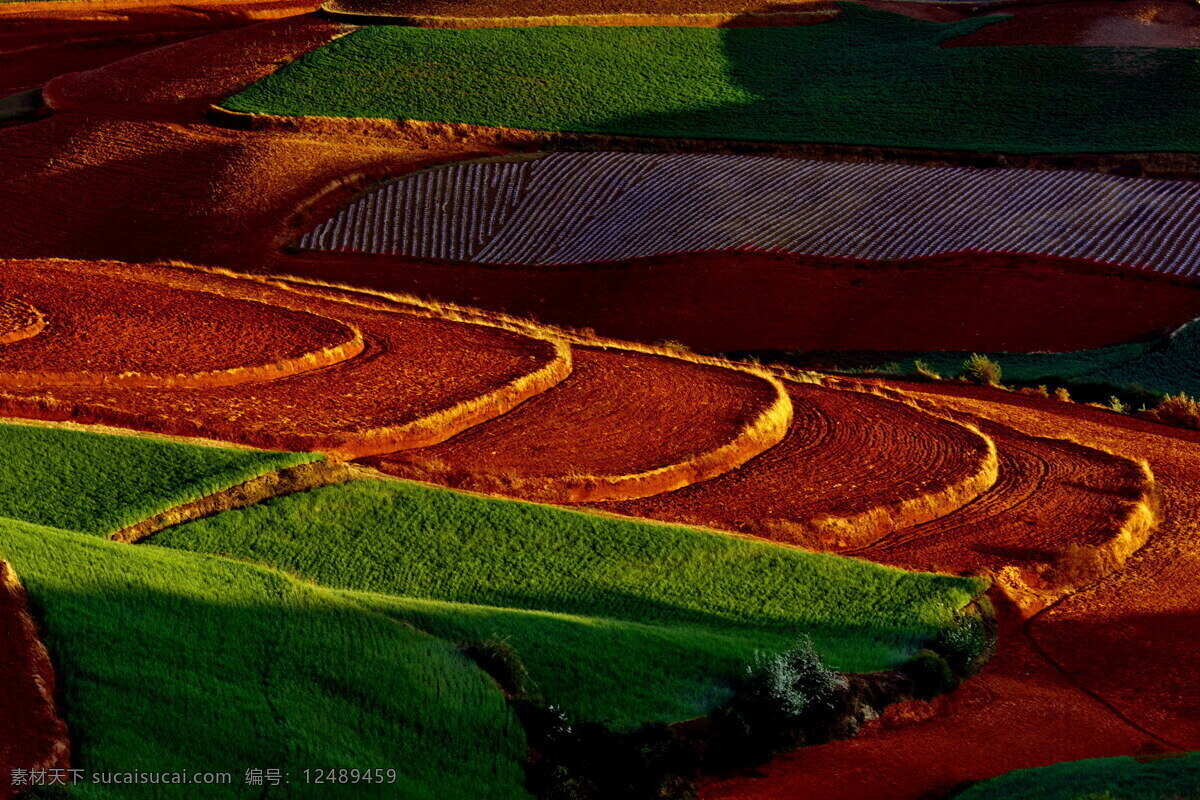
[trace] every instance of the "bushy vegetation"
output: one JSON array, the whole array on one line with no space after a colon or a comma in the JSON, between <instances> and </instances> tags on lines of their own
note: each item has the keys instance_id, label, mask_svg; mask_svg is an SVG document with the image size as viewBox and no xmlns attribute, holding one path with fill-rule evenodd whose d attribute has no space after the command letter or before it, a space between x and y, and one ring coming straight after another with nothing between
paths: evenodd
<instances>
[{"instance_id":1,"label":"bushy vegetation","mask_svg":"<svg viewBox=\"0 0 1200 800\"><path fill-rule=\"evenodd\" d=\"M289 496L171 529L152 538L154 544L227 555L270 565L330 587L377 593L363 601L380 611L454 642L504 637L519 654L545 701L561 706L577 721L604 721L626 730L652 720L672 721L705 714L729 698L737 678L755 650L778 651L806 633L832 669L866 672L900 666L935 637L982 587L973 579L910 573L828 555L808 553L696 530L473 496L397 481L360 481Z\"/></svg>"},{"instance_id":2,"label":"bushy vegetation","mask_svg":"<svg viewBox=\"0 0 1200 800\"><path fill-rule=\"evenodd\" d=\"M1001 365L995 360L979 354L972 354L963 361L960 372L961 376L969 380L980 384L996 386L1000 384L1002 375Z\"/></svg>"},{"instance_id":3,"label":"bushy vegetation","mask_svg":"<svg viewBox=\"0 0 1200 800\"><path fill-rule=\"evenodd\" d=\"M1152 406L1165 394L1185 394L1200 398L1200 324L1190 323L1174 333L1143 342L1129 343L1081 351L1057 353L988 353L983 356L1002 365L1004 381L1019 384L1048 384L1067 392L1093 401L1106 403L1114 388L1120 391L1122 402L1136 409L1144 405ZM903 363L903 372L918 374L926 370L955 374L965 355L958 352L930 352L917 354Z\"/></svg>"},{"instance_id":4,"label":"bushy vegetation","mask_svg":"<svg viewBox=\"0 0 1200 800\"><path fill-rule=\"evenodd\" d=\"M373 612L353 598L306 584L268 569L187 552L115 543L93 536L0 519L0 559L11 562L22 579L56 665L66 719L73 737L72 764L93 771L230 771L233 784L214 787L79 785L55 795L94 799L264 796L264 788L243 783L247 768L289 771L288 797L523 798L524 736L496 683L452 645ZM305 785L304 769L395 769L395 784Z\"/></svg>"},{"instance_id":5,"label":"bushy vegetation","mask_svg":"<svg viewBox=\"0 0 1200 800\"><path fill-rule=\"evenodd\" d=\"M956 796L958 800L1082 800L1086 798L1100 797L1112 800L1195 800L1200 797L1200 752L1150 760L1127 757L1096 759L1062 763L1042 768L1015 771L984 782Z\"/></svg>"},{"instance_id":6,"label":"bushy vegetation","mask_svg":"<svg viewBox=\"0 0 1200 800\"><path fill-rule=\"evenodd\" d=\"M1196 151L1200 137L1200 120L1188 89L1200 75L1200 65L1187 49L1056 47L941 48L942 44L996 20L974 19L948 24L932 23L845 3L837 20L810 26L729 28L568 26L466 30L434 30L397 26L370 26L304 56L224 102L230 110L277 114L432 120L544 130L678 137L823 142L1010 152Z\"/></svg>"},{"instance_id":7,"label":"bushy vegetation","mask_svg":"<svg viewBox=\"0 0 1200 800\"><path fill-rule=\"evenodd\" d=\"M0 430L0 514L4 517L103 536L184 503L275 470L315 460L320 456L298 453L278 453L178 443L149 437L117 436L53 427L2 422Z\"/></svg>"}]
</instances>

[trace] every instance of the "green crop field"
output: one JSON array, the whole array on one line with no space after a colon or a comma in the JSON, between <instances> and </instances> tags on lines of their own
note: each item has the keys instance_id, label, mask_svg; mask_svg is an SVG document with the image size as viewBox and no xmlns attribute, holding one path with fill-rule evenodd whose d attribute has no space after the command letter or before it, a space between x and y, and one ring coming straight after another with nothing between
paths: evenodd
<instances>
[{"instance_id":1,"label":"green crop field","mask_svg":"<svg viewBox=\"0 0 1200 800\"><path fill-rule=\"evenodd\" d=\"M520 762L524 754L524 736L496 684L452 645L368 610L356 601L262 568L186 552L119 544L88 535L0 519L0 558L13 564L25 586L57 669L65 717L73 738L72 765L97 773L231 771L232 783L221 787L79 784L55 796L102 798L263 797L265 789L243 783L246 769L282 769L290 774L289 797L388 797L423 798L470 797L486 786L488 798L525 798ZM303 769L396 769L397 783L351 786L305 785Z\"/></svg>"},{"instance_id":2,"label":"green crop field","mask_svg":"<svg viewBox=\"0 0 1200 800\"><path fill-rule=\"evenodd\" d=\"M151 539L156 545L194 550L265 564L329 587L393 595L395 600L372 599L373 606L435 634L456 640L508 636L547 699L581 718L605 720L622 727L647 721L680 719L704 713L727 695L730 682L758 649L781 650L803 633L809 633L832 666L853 672L897 667L930 640L983 587L972 579L904 572L849 559L774 546L703 531L474 496L397 481L365 480L288 496L167 530Z\"/></svg>"},{"instance_id":3,"label":"green crop field","mask_svg":"<svg viewBox=\"0 0 1200 800\"><path fill-rule=\"evenodd\" d=\"M278 453L179 443L150 437L118 436L53 427L0 422L0 516L105 536L168 509L278 469L316 460L321 456L298 453Z\"/></svg>"},{"instance_id":4,"label":"green crop field","mask_svg":"<svg viewBox=\"0 0 1200 800\"><path fill-rule=\"evenodd\" d=\"M1142 762L1130 757L1094 759L1056 764L1048 767L1016 771L985 782L957 796L957 800L1194 800L1200 797L1200 754L1191 754Z\"/></svg>"},{"instance_id":5,"label":"green crop field","mask_svg":"<svg viewBox=\"0 0 1200 800\"><path fill-rule=\"evenodd\" d=\"M541 130L697 138L803 141L984 151L1031 152L1197 151L1200 147L1200 116L1189 89L1200 79L1200 62L1192 50L1050 46L941 48L942 44L992 22L983 18L942 25L851 4L843 4L836 20L812 26L717 29L693 27L553 27L435 30L396 26L368 26L304 56L223 102L229 110L280 115L432 120Z\"/></svg>"},{"instance_id":6,"label":"green crop field","mask_svg":"<svg viewBox=\"0 0 1200 800\"><path fill-rule=\"evenodd\" d=\"M1193 322L1181 328L1173 335L1166 335L1147 341L1074 352L1018 353L999 352L986 354L1001 365L1004 381L1021 383L1074 384L1105 384L1123 388L1144 389L1157 394L1183 393L1200 397L1200 324ZM924 361L931 369L945 376L956 376L964 358L971 354L960 352L930 352L918 354L906 354L903 360L897 362L902 373L915 372L915 360ZM888 353L879 353L878 360L894 360Z\"/></svg>"}]
</instances>

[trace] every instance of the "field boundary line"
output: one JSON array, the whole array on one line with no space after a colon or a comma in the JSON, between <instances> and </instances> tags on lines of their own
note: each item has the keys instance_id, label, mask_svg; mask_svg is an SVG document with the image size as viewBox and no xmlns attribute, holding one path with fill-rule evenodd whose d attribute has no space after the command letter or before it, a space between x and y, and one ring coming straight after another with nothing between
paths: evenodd
<instances>
[{"instance_id":1,"label":"field boundary line","mask_svg":"<svg viewBox=\"0 0 1200 800\"><path fill-rule=\"evenodd\" d=\"M274 470L202 497L186 502L115 532L108 537L112 540L132 544L139 543L168 528L231 510L245 508L267 500L323 486L347 482L356 479L353 472L345 463L317 460Z\"/></svg>"},{"instance_id":2,"label":"field boundary line","mask_svg":"<svg viewBox=\"0 0 1200 800\"><path fill-rule=\"evenodd\" d=\"M71 746L68 728L55 701L57 686L54 664L30 611L26 592L14 568L6 561L0 559L0 613L8 619L0 620L0 627L9 641L16 639L23 649L24 660L29 668L29 674L8 677L18 677L32 684L41 706L37 710L49 729L37 732L46 740L38 743L43 749L34 764L3 764L5 771L12 767L33 770L66 769L70 767ZM17 708L15 703L4 702L5 709L19 712L31 710ZM19 791L11 795L0 786L0 798L15 796Z\"/></svg>"}]
</instances>

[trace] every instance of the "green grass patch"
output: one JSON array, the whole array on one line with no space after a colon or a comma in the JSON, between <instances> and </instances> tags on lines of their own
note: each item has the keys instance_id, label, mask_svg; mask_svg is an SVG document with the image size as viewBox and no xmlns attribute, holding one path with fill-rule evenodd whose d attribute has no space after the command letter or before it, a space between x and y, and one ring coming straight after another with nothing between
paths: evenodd
<instances>
[{"instance_id":1,"label":"green grass patch","mask_svg":"<svg viewBox=\"0 0 1200 800\"><path fill-rule=\"evenodd\" d=\"M780 650L807 632L833 667L851 672L897 667L932 639L982 587L973 579L905 572L846 558L805 552L703 531L469 495L404 482L368 480L316 489L169 529L150 540L157 545L206 552L269 565L329 587L391 595L396 599L371 601L380 610L451 640L509 636L546 698L582 719L605 720L621 728L646 721L683 719L706 712L722 701L756 648Z\"/></svg>"},{"instance_id":2,"label":"green grass patch","mask_svg":"<svg viewBox=\"0 0 1200 800\"><path fill-rule=\"evenodd\" d=\"M230 771L233 783L220 786L177 786L80 784L47 795L95 799L215 797L260 798L265 789L243 783L246 769L281 769L290 776L289 786L269 790L269 796L365 798L528 797L523 788L524 735L495 683L453 646L369 609L356 599L306 584L267 569L187 552L119 544L91 536L0 519L0 558L11 562L22 579L56 665L67 723L74 738L72 764L93 773ZM304 769L395 769L395 784L305 785Z\"/></svg>"},{"instance_id":3,"label":"green grass patch","mask_svg":"<svg viewBox=\"0 0 1200 800\"><path fill-rule=\"evenodd\" d=\"M739 28L570 26L465 30L435 30L398 26L369 26L305 55L223 102L229 110L280 115L432 120L541 130L670 137L794 141L1008 152L1196 151L1200 146L1200 116L1190 90L1200 79L1200 61L1190 49L1043 46L943 48L941 44L991 23L996 18L934 23L845 3L837 19L813 26Z\"/></svg>"},{"instance_id":4,"label":"green grass patch","mask_svg":"<svg viewBox=\"0 0 1200 800\"><path fill-rule=\"evenodd\" d=\"M103 536L180 505L275 470L320 459L314 454L269 452L180 443L157 438L101 434L63 428L0 422L0 516Z\"/></svg>"},{"instance_id":5,"label":"green grass patch","mask_svg":"<svg viewBox=\"0 0 1200 800\"><path fill-rule=\"evenodd\" d=\"M1152 340L1073 352L1020 353L998 352L986 354L1001 365L1004 383L1037 384L1096 387L1095 393L1104 395L1107 387L1126 388L1138 396L1148 393L1158 395L1182 393L1200 397L1200 324L1193 322L1179 329L1172 335L1164 335ZM906 355L898 361L895 354L880 353L877 357L895 362L889 370L898 374L917 373L915 361L922 361L931 369L945 377L958 376L969 353L942 351ZM857 354L856 358L864 359L867 354ZM836 358L836 354L827 354L825 358Z\"/></svg>"},{"instance_id":6,"label":"green grass patch","mask_svg":"<svg viewBox=\"0 0 1200 800\"><path fill-rule=\"evenodd\" d=\"M1200 752L1148 761L1126 757L1094 759L1056 764L1048 767L1015 771L982 783L957 796L957 800L1192 800L1200 797Z\"/></svg>"}]
</instances>

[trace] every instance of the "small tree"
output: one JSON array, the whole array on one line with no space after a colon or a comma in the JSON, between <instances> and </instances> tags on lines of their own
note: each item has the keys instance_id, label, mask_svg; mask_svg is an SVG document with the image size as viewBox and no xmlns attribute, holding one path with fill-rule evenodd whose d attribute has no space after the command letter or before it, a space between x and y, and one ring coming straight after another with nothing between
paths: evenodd
<instances>
[{"instance_id":1,"label":"small tree","mask_svg":"<svg viewBox=\"0 0 1200 800\"><path fill-rule=\"evenodd\" d=\"M1069 390L1065 387L1060 386L1055 389L1053 395L1055 399L1064 402L1072 402L1072 399Z\"/></svg>"},{"instance_id":2,"label":"small tree","mask_svg":"<svg viewBox=\"0 0 1200 800\"><path fill-rule=\"evenodd\" d=\"M1122 414L1127 413L1128 407L1118 396L1114 395L1109 397L1108 407L1111 411Z\"/></svg>"},{"instance_id":3,"label":"small tree","mask_svg":"<svg viewBox=\"0 0 1200 800\"><path fill-rule=\"evenodd\" d=\"M1001 366L997 361L980 354L973 354L962 362L961 375L965 378L979 384L986 385L999 386L1002 374Z\"/></svg>"}]
</instances>

